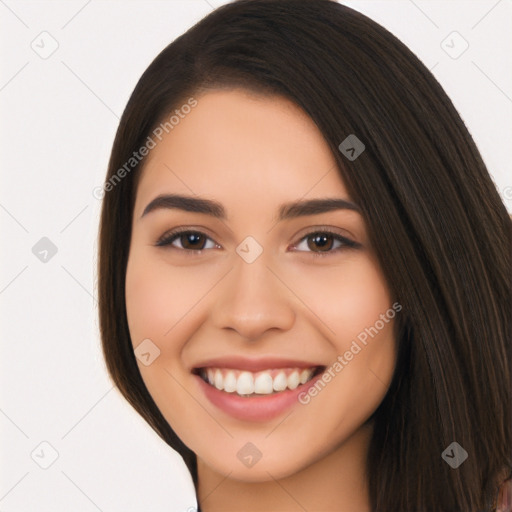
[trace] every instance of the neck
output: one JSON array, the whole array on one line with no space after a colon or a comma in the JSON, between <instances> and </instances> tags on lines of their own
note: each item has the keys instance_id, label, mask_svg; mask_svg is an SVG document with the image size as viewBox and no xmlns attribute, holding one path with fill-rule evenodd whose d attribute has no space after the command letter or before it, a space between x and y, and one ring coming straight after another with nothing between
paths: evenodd
<instances>
[{"instance_id":1,"label":"neck","mask_svg":"<svg viewBox=\"0 0 512 512\"><path fill-rule=\"evenodd\" d=\"M370 512L366 474L366 457L372 431L372 426L364 426L326 456L288 477L261 482L246 482L234 480L215 471L198 458L198 497L202 512L251 512L260 511L301 512L305 510L349 512Z\"/></svg>"}]
</instances>

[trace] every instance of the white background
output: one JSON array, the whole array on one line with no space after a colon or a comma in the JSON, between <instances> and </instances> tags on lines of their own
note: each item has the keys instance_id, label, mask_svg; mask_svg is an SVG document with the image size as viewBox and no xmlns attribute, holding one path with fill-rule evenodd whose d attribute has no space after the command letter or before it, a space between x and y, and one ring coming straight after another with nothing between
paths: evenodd
<instances>
[{"instance_id":1,"label":"white background","mask_svg":"<svg viewBox=\"0 0 512 512\"><path fill-rule=\"evenodd\" d=\"M135 84L149 63L166 45L217 6L227 2L210 0L126 1L26 1L0 0L0 36L3 49L0 68L1 150L0 224L2 231L2 255L0 275L1 364L0 407L1 470L0 475L0 512L136 511L167 512L193 510L195 500L190 478L180 458L167 447L113 388L102 360L98 331L96 291L96 255L100 202L91 195L94 188L102 184L118 120ZM508 208L512 212L512 167L510 155L512 96L512 68L510 64L512 1L372 1L343 1L388 28L416 53L445 88L472 134ZM457 59L450 58L440 43L455 30L469 43L469 48ZM44 264L32 252L32 248L42 237L48 237L59 251ZM51 48L53 37L59 49L43 60L30 45ZM60 455L47 470L39 466L51 461L53 449ZM39 36L45 30L52 36Z\"/></svg>"}]
</instances>

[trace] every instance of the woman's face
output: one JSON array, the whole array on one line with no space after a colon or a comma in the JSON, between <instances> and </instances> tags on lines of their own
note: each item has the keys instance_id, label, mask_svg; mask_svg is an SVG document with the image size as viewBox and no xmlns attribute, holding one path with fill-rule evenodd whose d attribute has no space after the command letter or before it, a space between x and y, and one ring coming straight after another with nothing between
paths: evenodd
<instances>
[{"instance_id":1,"label":"woman's face","mask_svg":"<svg viewBox=\"0 0 512 512\"><path fill-rule=\"evenodd\" d=\"M209 92L196 98L197 103L151 150L137 189L126 278L126 305L129 328L141 375L157 406L178 436L211 469L240 480L259 481L288 476L343 448L381 402L389 386L395 365L394 310L392 299L373 250L362 218L343 184L333 156L314 122L292 103L280 97L253 96L239 89ZM185 196L186 200L159 199L166 195ZM306 204L313 200L336 200L330 203ZM186 233L171 235L176 228Z\"/></svg>"}]
</instances>

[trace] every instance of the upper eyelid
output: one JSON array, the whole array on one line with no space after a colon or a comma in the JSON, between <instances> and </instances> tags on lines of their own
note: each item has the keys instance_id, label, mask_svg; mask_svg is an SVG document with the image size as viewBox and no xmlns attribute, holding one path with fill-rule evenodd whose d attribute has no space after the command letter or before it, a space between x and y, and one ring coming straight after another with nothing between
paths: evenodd
<instances>
[{"instance_id":1,"label":"upper eyelid","mask_svg":"<svg viewBox=\"0 0 512 512\"><path fill-rule=\"evenodd\" d=\"M203 231L204 228L198 229L200 228L176 228L166 232L157 239L156 245L162 242L172 239L172 238L177 239L181 235L187 233L197 233L206 236L206 238L214 242L215 244L220 245L214 238L207 233Z\"/></svg>"}]
</instances>

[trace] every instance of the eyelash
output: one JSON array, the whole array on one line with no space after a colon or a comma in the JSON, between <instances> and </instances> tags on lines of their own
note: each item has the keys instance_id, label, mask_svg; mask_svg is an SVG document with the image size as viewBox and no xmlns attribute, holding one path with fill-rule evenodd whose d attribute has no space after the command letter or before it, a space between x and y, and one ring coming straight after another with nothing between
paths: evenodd
<instances>
[{"instance_id":1,"label":"eyelash","mask_svg":"<svg viewBox=\"0 0 512 512\"><path fill-rule=\"evenodd\" d=\"M334 239L342 244L341 247L327 251L296 251L299 252L308 252L312 254L316 257L325 257L331 254L348 249L361 247L361 244L347 238L327 228L321 228L308 233L302 237L297 245L306 240L314 235L331 235ZM159 247L171 246L170 248L198 255L207 249L197 249L199 250L172 247L171 244L183 234L188 234L203 235L209 240L214 241L201 231L184 228L179 228L167 233L166 233L154 244Z\"/></svg>"}]
</instances>

